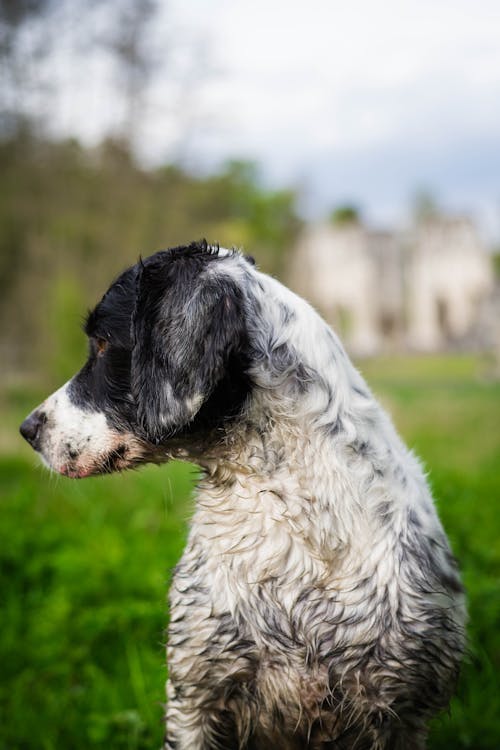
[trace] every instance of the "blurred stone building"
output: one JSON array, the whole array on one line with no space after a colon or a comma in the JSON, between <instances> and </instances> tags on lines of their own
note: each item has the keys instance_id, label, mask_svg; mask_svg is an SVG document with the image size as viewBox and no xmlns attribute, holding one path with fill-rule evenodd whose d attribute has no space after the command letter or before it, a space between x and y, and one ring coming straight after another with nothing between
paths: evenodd
<instances>
[{"instance_id":1,"label":"blurred stone building","mask_svg":"<svg viewBox=\"0 0 500 750\"><path fill-rule=\"evenodd\" d=\"M372 231L356 221L338 225L327 223L309 225L299 239L290 268L289 282L292 288L312 302L341 335L351 352L362 356L384 351L408 349L423 351L440 351L453 345L474 346L480 312L493 289L493 273L491 261L472 222L464 217L434 216L421 221L411 232L404 233Z\"/></svg>"}]
</instances>

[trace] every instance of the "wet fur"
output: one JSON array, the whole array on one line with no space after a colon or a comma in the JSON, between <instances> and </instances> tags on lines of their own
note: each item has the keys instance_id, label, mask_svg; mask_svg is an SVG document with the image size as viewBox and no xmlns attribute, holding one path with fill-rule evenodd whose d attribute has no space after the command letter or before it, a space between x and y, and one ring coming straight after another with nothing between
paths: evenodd
<instances>
[{"instance_id":1,"label":"wet fur","mask_svg":"<svg viewBox=\"0 0 500 750\"><path fill-rule=\"evenodd\" d=\"M169 665L166 748L181 750L347 749L424 748L429 717L447 706L456 681L464 645L464 601L459 576L420 465L403 444L333 332L306 302L257 269L242 256L201 243L160 253L124 272L88 319L87 330L92 344L88 363L67 386L38 408L45 420L39 450L57 471L71 465L74 477L175 457L196 461L203 470L187 544L170 586ZM85 447L77 413L85 415L86 435L99 428L102 444L97 453ZM100 334L110 338L106 354L100 359L92 343ZM76 413L70 429L63 416ZM106 430L97 419L96 414L106 418Z\"/></svg>"}]
</instances>

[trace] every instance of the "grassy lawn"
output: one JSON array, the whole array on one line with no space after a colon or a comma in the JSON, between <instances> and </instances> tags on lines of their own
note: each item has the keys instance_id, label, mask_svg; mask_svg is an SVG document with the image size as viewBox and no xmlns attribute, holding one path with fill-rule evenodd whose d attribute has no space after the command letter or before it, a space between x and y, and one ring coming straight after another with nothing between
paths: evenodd
<instances>
[{"instance_id":1,"label":"grassy lawn","mask_svg":"<svg viewBox=\"0 0 500 750\"><path fill-rule=\"evenodd\" d=\"M26 389L12 388L3 397L0 433L0 577L1 617L0 640L0 748L74 748L159 748L162 736L162 704L164 700L164 629L167 618L165 598L170 571L183 549L195 469L178 463L163 468L149 467L138 472L77 482L48 475L16 433L20 420L39 400L40 394L27 395ZM484 750L500 746L500 385L482 381L474 358L456 357L377 359L360 365L365 377L391 413L408 444L421 456L428 470L441 516L461 565L469 597L470 619L470 654L450 714L435 720L431 740L432 748Z\"/></svg>"}]
</instances>

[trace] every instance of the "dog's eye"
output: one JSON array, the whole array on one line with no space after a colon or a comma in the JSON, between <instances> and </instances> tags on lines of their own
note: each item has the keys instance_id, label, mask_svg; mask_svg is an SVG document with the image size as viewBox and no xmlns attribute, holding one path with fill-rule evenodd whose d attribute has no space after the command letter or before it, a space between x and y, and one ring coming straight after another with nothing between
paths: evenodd
<instances>
[{"instance_id":1,"label":"dog's eye","mask_svg":"<svg viewBox=\"0 0 500 750\"><path fill-rule=\"evenodd\" d=\"M96 338L95 341L96 341L97 353L98 356L102 356L106 350L107 346L108 346L108 342L106 339L100 338Z\"/></svg>"}]
</instances>

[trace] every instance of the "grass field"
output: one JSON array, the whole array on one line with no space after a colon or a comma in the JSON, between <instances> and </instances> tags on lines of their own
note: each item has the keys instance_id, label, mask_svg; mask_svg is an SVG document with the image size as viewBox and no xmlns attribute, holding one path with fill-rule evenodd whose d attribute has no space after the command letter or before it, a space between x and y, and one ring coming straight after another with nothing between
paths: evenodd
<instances>
[{"instance_id":1,"label":"grass field","mask_svg":"<svg viewBox=\"0 0 500 750\"><path fill-rule=\"evenodd\" d=\"M77 482L48 475L18 436L16 426L42 395L14 386L2 395L2 423L0 427L0 582L1 610L0 645L0 749L160 748L162 733L162 705L164 698L164 628L167 620L166 599L169 573L183 549L195 468L181 464ZM442 519L460 562L470 602L470 654L450 713L434 721L430 746L442 750L465 748L493 750L500 747L500 385L481 380L479 363L471 357L452 357L373 360L360 366L371 386L392 413L400 432L426 463Z\"/></svg>"}]
</instances>

